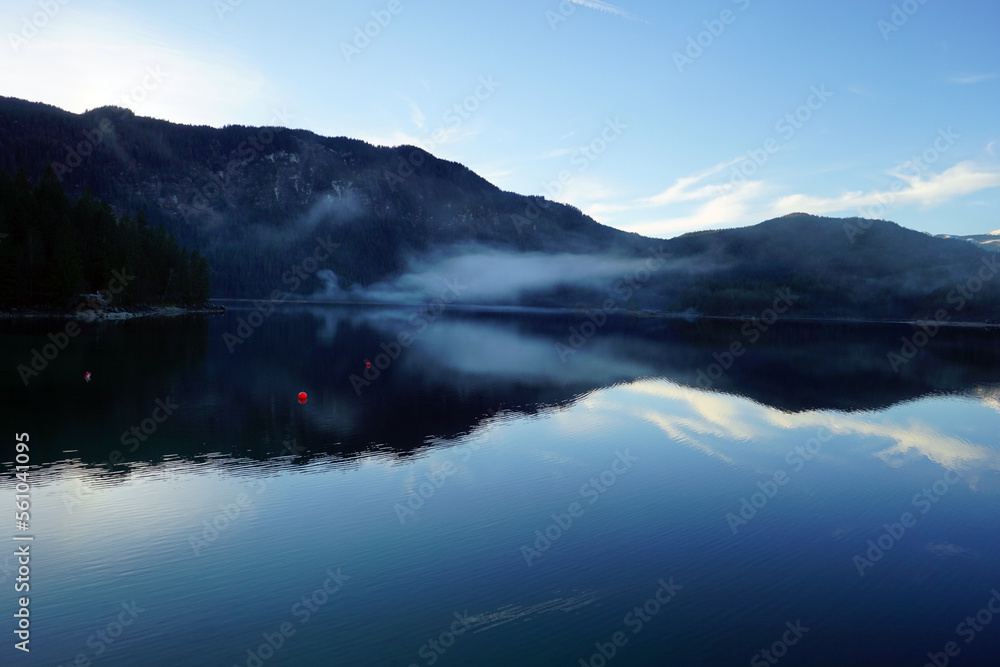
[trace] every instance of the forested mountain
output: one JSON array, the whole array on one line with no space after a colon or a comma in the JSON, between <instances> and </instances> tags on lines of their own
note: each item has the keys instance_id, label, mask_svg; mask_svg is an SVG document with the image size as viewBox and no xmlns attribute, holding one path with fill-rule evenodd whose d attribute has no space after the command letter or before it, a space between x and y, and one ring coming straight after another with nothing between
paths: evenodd
<instances>
[{"instance_id":1,"label":"forested mountain","mask_svg":"<svg viewBox=\"0 0 1000 667\"><path fill-rule=\"evenodd\" d=\"M789 286L800 297L793 309L795 315L884 319L933 318L936 311L944 309L953 320L1000 320L1000 279L995 255L965 241L939 238L904 228L890 221L828 218L795 213L745 228L691 234L666 242L664 246L678 254L694 254L703 262L712 262L720 268L705 278L688 280L677 305L689 305L701 312L749 312L763 307L770 293L766 287Z\"/></svg>"},{"instance_id":2,"label":"forested mountain","mask_svg":"<svg viewBox=\"0 0 1000 667\"><path fill-rule=\"evenodd\" d=\"M144 210L150 222L164 225L182 245L200 249L213 268L213 296L261 296L283 286L281 275L312 252L319 231L333 236L346 249L326 265L347 283L367 284L404 268L406 257L439 245L465 241L499 245L522 251L601 252L631 253L644 246L646 239L599 224L572 207L502 191L460 164L440 160L416 147L378 148L357 139L321 137L309 131L231 126L220 129L181 125L133 115L130 111L110 106L75 115L47 105L0 97L0 169L13 173L20 169L37 178L51 163L68 193L78 197L88 190L127 217Z\"/></svg>"},{"instance_id":3,"label":"forested mountain","mask_svg":"<svg viewBox=\"0 0 1000 667\"><path fill-rule=\"evenodd\" d=\"M796 317L929 318L943 308L952 320L1000 319L1000 283L990 262L995 256L974 244L915 232L888 221L824 218L798 213L743 228L690 234L668 240L647 238L601 225L573 207L500 190L462 165L439 159L415 147L383 148L354 139L322 137L308 131L277 128L187 126L141 117L112 106L75 115L47 105L0 97L0 169L38 179L48 167L73 198L92 192L126 222L144 213L151 227L173 234L181 246L198 250L212 268L212 297L264 297L278 290L304 297L424 302L450 280L467 285L458 302L597 308L611 299L619 309L756 316L773 303L778 289L792 290ZM304 266L309 269L301 280L288 278Z\"/></svg>"}]
</instances>

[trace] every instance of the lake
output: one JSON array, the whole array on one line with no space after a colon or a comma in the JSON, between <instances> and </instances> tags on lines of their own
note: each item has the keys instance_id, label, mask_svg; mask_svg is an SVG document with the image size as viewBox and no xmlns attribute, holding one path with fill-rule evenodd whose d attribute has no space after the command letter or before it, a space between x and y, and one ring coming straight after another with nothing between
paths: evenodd
<instances>
[{"instance_id":1,"label":"lake","mask_svg":"<svg viewBox=\"0 0 1000 667\"><path fill-rule=\"evenodd\" d=\"M951 327L929 334L909 325L586 317L585 313L461 310L286 304L265 315L249 302L229 302L226 315L88 323L26 388L14 370L65 323L50 320L8 321L0 329L5 369L2 498L14 505L15 433L30 435L30 531L8 533L30 536L30 658L15 650L13 611L6 612L3 664L88 665L568 665L988 665L1000 654L1000 340L996 332ZM17 609L17 562L13 540L0 558L3 609Z\"/></svg>"}]
</instances>

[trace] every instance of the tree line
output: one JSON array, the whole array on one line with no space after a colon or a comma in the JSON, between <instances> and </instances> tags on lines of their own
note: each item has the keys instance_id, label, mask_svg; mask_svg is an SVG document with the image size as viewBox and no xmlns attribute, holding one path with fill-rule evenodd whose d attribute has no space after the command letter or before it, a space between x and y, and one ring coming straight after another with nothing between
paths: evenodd
<instances>
[{"instance_id":1,"label":"tree line","mask_svg":"<svg viewBox=\"0 0 1000 667\"><path fill-rule=\"evenodd\" d=\"M53 170L49 167L34 186L22 170L14 177L0 171L0 306L69 308L79 302L81 294L101 293L118 306L153 305L202 305L208 300L210 284L208 262L196 251L189 253L162 226L150 224L142 211L134 217L117 217L109 205L87 194L74 202L66 195Z\"/></svg>"}]
</instances>

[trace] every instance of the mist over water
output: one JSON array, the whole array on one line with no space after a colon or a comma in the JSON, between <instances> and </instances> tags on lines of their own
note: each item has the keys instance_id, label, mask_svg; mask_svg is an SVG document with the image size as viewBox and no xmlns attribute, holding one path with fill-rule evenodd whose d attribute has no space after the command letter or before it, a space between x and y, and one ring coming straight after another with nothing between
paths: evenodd
<instances>
[{"instance_id":1,"label":"mist over water","mask_svg":"<svg viewBox=\"0 0 1000 667\"><path fill-rule=\"evenodd\" d=\"M413 255L406 261L406 269L397 277L365 286L356 284L343 289L336 274L328 269L319 270L316 275L323 283L322 288L311 294L308 299L331 301L366 301L390 303L423 303L441 297L442 292L448 293L450 302L474 304L518 304L524 296L564 289L582 290L612 297L617 293L620 299L626 284L635 287L637 279L644 283L655 273L659 281L668 281L672 275L692 276L713 271L720 266L704 259L676 259L655 251L640 257L587 254L520 252L472 244L460 244L423 255Z\"/></svg>"}]
</instances>

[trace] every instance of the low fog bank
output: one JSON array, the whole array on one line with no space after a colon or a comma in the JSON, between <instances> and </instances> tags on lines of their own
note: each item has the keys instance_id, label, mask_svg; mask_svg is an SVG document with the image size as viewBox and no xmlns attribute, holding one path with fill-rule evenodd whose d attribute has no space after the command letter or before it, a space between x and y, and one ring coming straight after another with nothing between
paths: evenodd
<instances>
[{"instance_id":1,"label":"low fog bank","mask_svg":"<svg viewBox=\"0 0 1000 667\"><path fill-rule=\"evenodd\" d=\"M362 202L357 192L351 189L345 189L337 195L327 194L317 197L308 210L290 225L278 227L256 223L249 225L247 229L257 249L266 252L271 249L290 245L315 237L320 231L336 229L340 225L354 221L364 213Z\"/></svg>"},{"instance_id":2,"label":"low fog bank","mask_svg":"<svg viewBox=\"0 0 1000 667\"><path fill-rule=\"evenodd\" d=\"M406 263L406 270L398 276L366 286L355 284L345 288L340 278L331 270L321 270L315 275L324 285L307 297L312 300L377 302L393 304L418 303L438 299L451 303L494 305L524 305L527 298L554 293L592 299L602 296L606 298L627 285L642 285L655 276L681 272L687 275L709 271L704 261L696 262L690 259L675 259L667 255L628 258L615 255L521 252L465 244L427 255L410 257Z\"/></svg>"}]
</instances>

